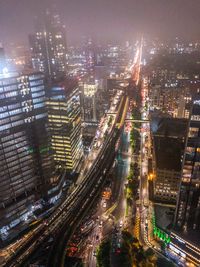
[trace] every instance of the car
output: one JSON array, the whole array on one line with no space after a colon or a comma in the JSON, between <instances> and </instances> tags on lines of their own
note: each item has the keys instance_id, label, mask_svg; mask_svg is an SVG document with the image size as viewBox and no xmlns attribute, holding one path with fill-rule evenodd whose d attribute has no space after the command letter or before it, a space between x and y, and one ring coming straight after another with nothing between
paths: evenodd
<instances>
[{"instance_id":1,"label":"car","mask_svg":"<svg viewBox=\"0 0 200 267\"><path fill-rule=\"evenodd\" d=\"M119 224L120 228L123 226L123 221L121 220Z\"/></svg>"},{"instance_id":2,"label":"car","mask_svg":"<svg viewBox=\"0 0 200 267\"><path fill-rule=\"evenodd\" d=\"M119 248L121 248L121 243L118 243L117 246Z\"/></svg>"}]
</instances>

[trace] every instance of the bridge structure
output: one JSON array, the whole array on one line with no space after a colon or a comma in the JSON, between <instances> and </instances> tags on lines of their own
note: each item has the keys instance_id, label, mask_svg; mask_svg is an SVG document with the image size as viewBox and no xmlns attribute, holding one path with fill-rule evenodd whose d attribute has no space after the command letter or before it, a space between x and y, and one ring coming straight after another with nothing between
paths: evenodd
<instances>
[{"instance_id":1,"label":"bridge structure","mask_svg":"<svg viewBox=\"0 0 200 267\"><path fill-rule=\"evenodd\" d=\"M133 122L140 123L147 123L150 121L148 120L143 120L129 119L125 119L125 123L127 122L131 122L135 123Z\"/></svg>"}]
</instances>

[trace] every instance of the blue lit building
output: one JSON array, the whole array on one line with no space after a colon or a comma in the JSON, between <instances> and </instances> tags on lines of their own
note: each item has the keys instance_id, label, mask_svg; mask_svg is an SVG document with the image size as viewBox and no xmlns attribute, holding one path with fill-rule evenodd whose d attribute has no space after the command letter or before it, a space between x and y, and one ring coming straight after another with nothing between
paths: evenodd
<instances>
[{"instance_id":1,"label":"blue lit building","mask_svg":"<svg viewBox=\"0 0 200 267\"><path fill-rule=\"evenodd\" d=\"M38 204L47 199L47 194L48 190L51 186L51 181L54 168L51 152L48 141L47 128L47 114L45 106L45 94L44 75L36 72L23 72L25 73L0 74L0 239L6 239L10 229L27 221L33 216L33 212Z\"/></svg>"}]
</instances>

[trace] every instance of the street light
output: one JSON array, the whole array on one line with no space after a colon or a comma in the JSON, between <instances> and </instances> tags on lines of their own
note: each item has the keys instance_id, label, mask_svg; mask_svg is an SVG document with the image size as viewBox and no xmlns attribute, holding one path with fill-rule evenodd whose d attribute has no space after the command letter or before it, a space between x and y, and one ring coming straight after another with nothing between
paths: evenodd
<instances>
[{"instance_id":1,"label":"street light","mask_svg":"<svg viewBox=\"0 0 200 267\"><path fill-rule=\"evenodd\" d=\"M154 179L155 179L155 174L154 173L150 173L148 176L148 180L151 181Z\"/></svg>"}]
</instances>

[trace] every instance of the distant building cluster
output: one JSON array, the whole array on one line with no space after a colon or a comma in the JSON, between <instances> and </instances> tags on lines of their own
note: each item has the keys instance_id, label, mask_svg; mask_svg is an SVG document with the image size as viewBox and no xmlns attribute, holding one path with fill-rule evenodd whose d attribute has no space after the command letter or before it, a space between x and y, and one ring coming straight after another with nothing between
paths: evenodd
<instances>
[{"instance_id":1,"label":"distant building cluster","mask_svg":"<svg viewBox=\"0 0 200 267\"><path fill-rule=\"evenodd\" d=\"M149 64L145 66L146 70L146 74L149 80L149 92L148 96L149 100L152 152L152 173L153 201L159 205L161 203L165 206L174 207L173 229L183 237L197 244L200 236L200 143L200 76L198 64L200 56L198 44L167 46L157 44L154 48L148 49Z\"/></svg>"}]
</instances>

